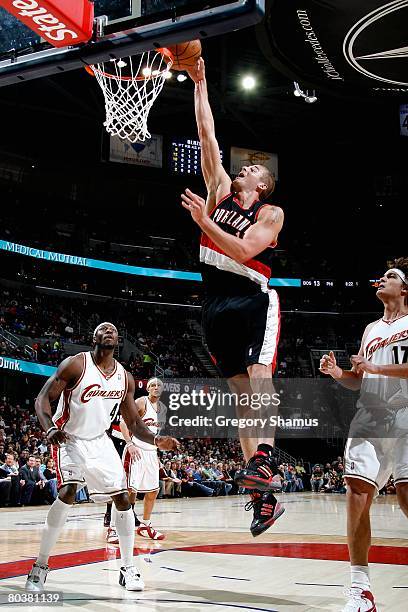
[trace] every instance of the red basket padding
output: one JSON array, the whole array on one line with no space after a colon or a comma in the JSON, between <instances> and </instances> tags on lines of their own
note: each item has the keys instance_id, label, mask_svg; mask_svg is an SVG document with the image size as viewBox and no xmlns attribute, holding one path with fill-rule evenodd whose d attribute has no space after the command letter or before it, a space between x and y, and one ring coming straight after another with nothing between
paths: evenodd
<instances>
[{"instance_id":1,"label":"red basket padding","mask_svg":"<svg viewBox=\"0 0 408 612\"><path fill-rule=\"evenodd\" d=\"M0 6L4 7L6 10L48 42L55 47L64 47L79 44L89 41L93 33L94 4L89 0L0 0Z\"/></svg>"}]
</instances>

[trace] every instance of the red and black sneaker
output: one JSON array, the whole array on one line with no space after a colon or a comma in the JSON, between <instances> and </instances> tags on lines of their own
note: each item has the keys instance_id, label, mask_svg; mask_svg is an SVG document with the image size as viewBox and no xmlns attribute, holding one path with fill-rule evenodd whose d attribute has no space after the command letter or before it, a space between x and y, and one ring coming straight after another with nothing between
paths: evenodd
<instances>
[{"instance_id":1,"label":"red and black sneaker","mask_svg":"<svg viewBox=\"0 0 408 612\"><path fill-rule=\"evenodd\" d=\"M277 519L285 512L285 508L280 504L271 492L266 492L262 493L255 491L250 494L252 500L245 505L245 510L248 511L253 509L253 518L250 529L252 535L255 537L261 534L274 524Z\"/></svg>"},{"instance_id":2,"label":"red and black sneaker","mask_svg":"<svg viewBox=\"0 0 408 612\"><path fill-rule=\"evenodd\" d=\"M276 482L272 479L277 472L276 461L263 451L257 450L253 457L248 462L245 468L237 471L235 474L234 481L238 486L250 489L255 489L263 491L281 491L281 481Z\"/></svg>"}]
</instances>

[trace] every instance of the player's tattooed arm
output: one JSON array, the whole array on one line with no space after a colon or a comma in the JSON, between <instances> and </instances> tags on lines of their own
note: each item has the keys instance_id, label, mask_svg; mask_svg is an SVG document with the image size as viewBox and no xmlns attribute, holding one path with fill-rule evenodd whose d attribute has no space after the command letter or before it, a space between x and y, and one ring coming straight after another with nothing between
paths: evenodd
<instances>
[{"instance_id":1,"label":"player's tattooed arm","mask_svg":"<svg viewBox=\"0 0 408 612\"><path fill-rule=\"evenodd\" d=\"M139 413L139 411L134 398L135 389L135 385L133 376L127 372L128 382L128 386L127 393L120 407L122 416L130 433L140 440L149 444L155 444L160 450L169 450L176 449L179 443L173 438L166 436L155 436L144 423Z\"/></svg>"},{"instance_id":2,"label":"player's tattooed arm","mask_svg":"<svg viewBox=\"0 0 408 612\"><path fill-rule=\"evenodd\" d=\"M56 373L49 378L44 385L35 401L35 408L40 424L45 431L51 430L48 435L48 440L53 444L59 444L66 441L67 435L56 426L52 420L52 413L51 402L57 400L65 389L73 387L79 379L82 373L83 365L83 356L81 354L65 359L59 366Z\"/></svg>"}]
</instances>

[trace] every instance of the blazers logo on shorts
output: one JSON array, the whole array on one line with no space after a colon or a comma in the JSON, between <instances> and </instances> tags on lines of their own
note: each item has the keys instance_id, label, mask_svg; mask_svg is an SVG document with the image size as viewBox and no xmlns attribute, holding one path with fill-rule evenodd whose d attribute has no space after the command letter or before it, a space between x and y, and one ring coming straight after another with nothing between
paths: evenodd
<instances>
[{"instance_id":1,"label":"blazers logo on shorts","mask_svg":"<svg viewBox=\"0 0 408 612\"><path fill-rule=\"evenodd\" d=\"M125 391L124 389L118 390L109 390L109 391L102 389L100 384L92 384L85 388L81 396L81 402L86 403L95 397L99 397L103 399L117 399L119 400L123 398Z\"/></svg>"}]
</instances>

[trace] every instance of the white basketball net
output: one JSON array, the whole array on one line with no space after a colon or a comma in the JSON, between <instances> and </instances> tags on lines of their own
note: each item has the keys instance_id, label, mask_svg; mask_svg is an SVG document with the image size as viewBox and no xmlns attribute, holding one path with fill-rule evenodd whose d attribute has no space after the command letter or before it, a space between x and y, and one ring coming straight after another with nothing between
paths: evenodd
<instances>
[{"instance_id":1,"label":"white basketball net","mask_svg":"<svg viewBox=\"0 0 408 612\"><path fill-rule=\"evenodd\" d=\"M106 121L104 123L107 132L120 138L132 142L138 141L143 142L151 137L147 125L147 121L150 110L157 97L161 91L173 62L171 53L164 49L154 51L148 51L136 56L97 64L90 66L103 92L105 100Z\"/></svg>"}]
</instances>

